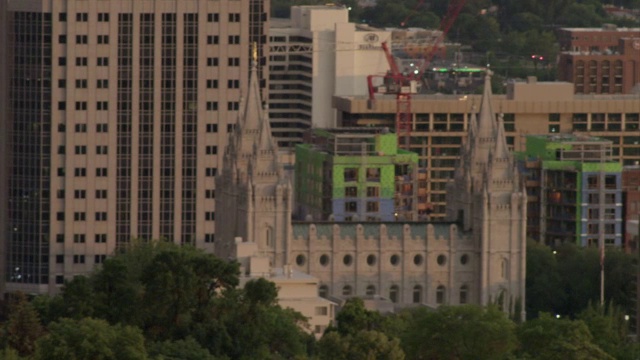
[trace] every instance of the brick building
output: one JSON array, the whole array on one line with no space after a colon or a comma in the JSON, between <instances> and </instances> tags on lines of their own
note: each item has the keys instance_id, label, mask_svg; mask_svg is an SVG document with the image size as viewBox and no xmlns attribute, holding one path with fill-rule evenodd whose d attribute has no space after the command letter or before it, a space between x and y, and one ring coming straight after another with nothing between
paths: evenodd
<instances>
[{"instance_id":1,"label":"brick building","mask_svg":"<svg viewBox=\"0 0 640 360\"><path fill-rule=\"evenodd\" d=\"M573 83L575 94L625 94L640 92L640 28L618 28L614 25L606 24L601 28L563 28L559 30L559 41L561 50L558 67L558 76L559 80Z\"/></svg>"}]
</instances>

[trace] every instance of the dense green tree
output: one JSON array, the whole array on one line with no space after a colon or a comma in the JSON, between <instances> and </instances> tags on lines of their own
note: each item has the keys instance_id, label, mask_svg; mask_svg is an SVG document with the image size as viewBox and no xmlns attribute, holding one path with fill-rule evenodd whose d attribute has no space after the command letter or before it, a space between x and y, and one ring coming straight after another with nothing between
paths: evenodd
<instances>
[{"instance_id":1,"label":"dense green tree","mask_svg":"<svg viewBox=\"0 0 640 360\"><path fill-rule=\"evenodd\" d=\"M229 263L190 247L181 247L160 251L143 271L141 281L144 287L144 301L146 312L145 328L152 337L159 339L179 338L187 335L194 319L211 306L211 301L220 291L235 287L238 283L238 264Z\"/></svg>"},{"instance_id":2,"label":"dense green tree","mask_svg":"<svg viewBox=\"0 0 640 360\"><path fill-rule=\"evenodd\" d=\"M197 341L190 337L183 340L171 341L167 341L156 343L150 343L147 347L150 358L158 360L216 360L217 358L210 354L208 350L202 347Z\"/></svg>"},{"instance_id":3,"label":"dense green tree","mask_svg":"<svg viewBox=\"0 0 640 360\"><path fill-rule=\"evenodd\" d=\"M365 308L363 300L360 298L352 298L347 300L341 310L336 317L338 333L343 336L356 334L362 330L372 330L376 329L381 321L381 315L377 312L368 310Z\"/></svg>"},{"instance_id":4,"label":"dense green tree","mask_svg":"<svg viewBox=\"0 0 640 360\"><path fill-rule=\"evenodd\" d=\"M596 360L610 360L614 359L593 342L593 338L586 324L580 320L572 320L554 317L546 313L542 313L539 318L526 322L518 328L518 336L521 346L520 350L522 358L533 360L581 360L585 359Z\"/></svg>"},{"instance_id":5,"label":"dense green tree","mask_svg":"<svg viewBox=\"0 0 640 360\"><path fill-rule=\"evenodd\" d=\"M579 247L573 244L566 244L557 248L556 255L558 266L558 272L561 276L562 281L561 288L563 290L565 298L564 304L558 310L558 314L574 317L591 302L595 302L599 300L600 278L600 257L597 249Z\"/></svg>"},{"instance_id":6,"label":"dense green tree","mask_svg":"<svg viewBox=\"0 0 640 360\"><path fill-rule=\"evenodd\" d=\"M244 287L244 291L245 297L248 302L254 306L259 305L270 306L275 304L277 300L278 290L273 282L271 282L263 278L253 280L249 281Z\"/></svg>"},{"instance_id":7,"label":"dense green tree","mask_svg":"<svg viewBox=\"0 0 640 360\"><path fill-rule=\"evenodd\" d=\"M548 312L564 316L575 317L591 303L599 303L600 295L600 255L598 249L590 248L584 248L571 244L566 244L553 249L546 246L531 242L527 249L527 299L526 304L528 318L535 318L538 312ZM620 307L622 313L630 314L633 308L635 291L634 287L635 277L633 262L637 256L615 249L607 249L605 259L605 301Z\"/></svg>"},{"instance_id":8,"label":"dense green tree","mask_svg":"<svg viewBox=\"0 0 640 360\"><path fill-rule=\"evenodd\" d=\"M530 30L540 29L545 21L541 17L533 13L529 12L520 12L522 13L515 14L512 18L512 26L513 30L521 32L532 31Z\"/></svg>"},{"instance_id":9,"label":"dense green tree","mask_svg":"<svg viewBox=\"0 0 640 360\"><path fill-rule=\"evenodd\" d=\"M238 264L229 263L189 246L181 246L161 241L148 243L135 241L123 251L108 260L89 277L79 276L66 283L58 300L43 301L44 306L41 312L47 314L48 318L70 317L77 319L93 316L102 318L113 324L119 323L140 327L154 341L185 338L196 322L202 321L212 305L212 300L226 289L234 288L238 283Z\"/></svg>"},{"instance_id":10,"label":"dense green tree","mask_svg":"<svg viewBox=\"0 0 640 360\"><path fill-rule=\"evenodd\" d=\"M507 318L505 313L494 307L483 308L475 305L463 305L461 306L444 306L435 311L427 309L418 309L413 312L408 328L402 338L402 344L408 359L487 359L504 359L516 348L517 342L514 330L516 325Z\"/></svg>"},{"instance_id":11,"label":"dense green tree","mask_svg":"<svg viewBox=\"0 0 640 360\"><path fill-rule=\"evenodd\" d=\"M372 359L383 360L405 360L405 355L400 345L400 341L396 338L389 339L384 333L378 331L362 330L354 334L342 336L337 332L330 332L324 335L318 344L318 358L321 360L368 360Z\"/></svg>"},{"instance_id":12,"label":"dense green tree","mask_svg":"<svg viewBox=\"0 0 640 360\"><path fill-rule=\"evenodd\" d=\"M558 268L556 256L551 248L531 241L527 245L526 280L526 302L527 318L533 318L537 317L539 312L543 312L558 313L565 301L565 294L562 290L562 284Z\"/></svg>"},{"instance_id":13,"label":"dense green tree","mask_svg":"<svg viewBox=\"0 0 640 360\"><path fill-rule=\"evenodd\" d=\"M92 277L93 289L95 293L95 305L96 313L111 323L120 323L138 326L142 326L145 312L140 310L143 308L143 298L144 286L140 280L141 274L136 271L143 271L130 267L124 254L106 260L98 271L96 271ZM147 247L147 251L153 251L151 247ZM132 251L140 251L136 249Z\"/></svg>"},{"instance_id":14,"label":"dense green tree","mask_svg":"<svg viewBox=\"0 0 640 360\"><path fill-rule=\"evenodd\" d=\"M36 311L38 312L41 323L46 327L49 323L54 321L64 316L65 311L66 307L63 300L61 296L56 296L40 295L35 297L34 297L31 303Z\"/></svg>"},{"instance_id":15,"label":"dense green tree","mask_svg":"<svg viewBox=\"0 0 640 360\"><path fill-rule=\"evenodd\" d=\"M146 359L147 355L141 330L133 327L118 325L109 325L105 320L86 318L79 320L64 318L49 325L49 334L39 339L36 344L36 352L34 358L38 360L80 360L84 359L121 360L139 360Z\"/></svg>"},{"instance_id":16,"label":"dense green tree","mask_svg":"<svg viewBox=\"0 0 640 360\"><path fill-rule=\"evenodd\" d=\"M520 15L524 13L529 13L539 18L542 22L540 26L544 24L549 25L556 24L559 17L563 15L571 5L575 3L575 0L523 0L519 1L503 0L496 0L495 2L499 11L498 16L503 29L508 31L516 29L527 30L532 29L522 29L518 23L521 19ZM535 29L541 29L539 27Z\"/></svg>"},{"instance_id":17,"label":"dense green tree","mask_svg":"<svg viewBox=\"0 0 640 360\"><path fill-rule=\"evenodd\" d=\"M636 278L635 265L632 263L638 260L636 255L626 253L620 249L616 248L608 248L605 253L605 293L606 301L614 304L620 307L623 312L629 314L634 308L637 299L635 295Z\"/></svg>"},{"instance_id":18,"label":"dense green tree","mask_svg":"<svg viewBox=\"0 0 640 360\"><path fill-rule=\"evenodd\" d=\"M599 13L596 6L592 4L582 4L576 3L570 5L558 20L563 26L572 27L599 27L604 21L603 17Z\"/></svg>"},{"instance_id":19,"label":"dense green tree","mask_svg":"<svg viewBox=\"0 0 640 360\"><path fill-rule=\"evenodd\" d=\"M20 357L17 351L11 348L5 348L1 350L0 351L0 360L18 360L25 359Z\"/></svg>"},{"instance_id":20,"label":"dense green tree","mask_svg":"<svg viewBox=\"0 0 640 360\"><path fill-rule=\"evenodd\" d=\"M208 324L205 339L212 354L219 356L226 355L234 359L268 359L293 358L305 355L307 351L307 346L311 336L301 329L307 321L301 314L289 309L283 309L276 303L277 292L271 291L275 286L265 284L267 280L261 279L251 281L245 285L245 288L230 292L222 299L218 299L214 308L216 315L212 317L213 321ZM266 294L258 294L255 290L267 288ZM271 294L271 298L264 295Z\"/></svg>"},{"instance_id":21,"label":"dense green tree","mask_svg":"<svg viewBox=\"0 0 640 360\"><path fill-rule=\"evenodd\" d=\"M620 308L611 304L607 307L591 304L578 315L578 319L584 321L593 337L593 343L598 346L614 358L619 360L626 359L636 359L640 353L638 344L629 340L629 322Z\"/></svg>"},{"instance_id":22,"label":"dense green tree","mask_svg":"<svg viewBox=\"0 0 640 360\"><path fill-rule=\"evenodd\" d=\"M145 335L155 356L205 358L206 353L208 357L240 359L273 359L303 357L315 340L303 330L307 320L299 313L278 306L276 285L264 279L249 281L243 289L237 289L239 270L237 263L229 263L189 246L180 246L163 242L135 242L123 251L109 259L90 276L77 278L67 283L59 297L39 299L38 309L50 319L61 319L49 324L50 335L39 345L39 359L61 346L55 358L136 358L137 334L130 335L129 355L114 350L113 343L124 341L119 337L134 330ZM104 337L97 337L95 343L85 344L94 332L105 332ZM86 318L91 315L99 316L108 322Z\"/></svg>"},{"instance_id":23,"label":"dense green tree","mask_svg":"<svg viewBox=\"0 0 640 360\"><path fill-rule=\"evenodd\" d=\"M31 355L35 349L35 342L43 335L43 331L38 314L34 307L29 303L26 297L23 293L13 294L13 303L10 307L10 312L8 320L5 326L5 334L6 344L11 348L16 350L20 356L24 356Z\"/></svg>"},{"instance_id":24,"label":"dense green tree","mask_svg":"<svg viewBox=\"0 0 640 360\"><path fill-rule=\"evenodd\" d=\"M94 307L96 303L94 290L92 286L91 281L87 276L76 276L71 280L66 282L62 290L62 301L65 307L61 309L63 313L58 315L77 319L94 316Z\"/></svg>"}]
</instances>

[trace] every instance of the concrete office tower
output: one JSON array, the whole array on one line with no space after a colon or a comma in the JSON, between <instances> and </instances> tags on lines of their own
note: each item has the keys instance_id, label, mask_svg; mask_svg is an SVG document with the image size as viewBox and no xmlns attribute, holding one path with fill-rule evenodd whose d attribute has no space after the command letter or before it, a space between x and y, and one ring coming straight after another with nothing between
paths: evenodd
<instances>
[{"instance_id":1,"label":"concrete office tower","mask_svg":"<svg viewBox=\"0 0 640 360\"><path fill-rule=\"evenodd\" d=\"M0 92L3 108L0 124L10 131L1 133L10 152L4 158L9 180L0 208L8 207L8 217L2 238L6 247L7 290L20 290L30 293L51 293L67 278L89 272L119 246L134 237L188 243L212 251L215 225L214 180L228 136L237 116L242 90L248 85L249 0L232 1L188 0L35 0L13 1L2 0L3 52L3 79L11 85Z\"/></svg>"},{"instance_id":2,"label":"concrete office tower","mask_svg":"<svg viewBox=\"0 0 640 360\"><path fill-rule=\"evenodd\" d=\"M381 42L390 40L390 32L348 22L348 10L345 6L329 5L319 6L292 6L290 19L271 19L270 38L270 76L269 113L274 134L280 147L290 147L302 142L302 133L311 127L326 128L335 127L335 111L332 106L332 96L337 95L346 96L367 94L367 75L385 74L389 67L381 47Z\"/></svg>"},{"instance_id":3,"label":"concrete office tower","mask_svg":"<svg viewBox=\"0 0 640 360\"><path fill-rule=\"evenodd\" d=\"M640 98L636 95L577 95L573 93L574 84L565 82L540 82L534 77L529 77L526 82L507 83L507 94L492 96L493 111L504 114L503 119L507 143L510 148L521 151L525 148L525 135L554 133L561 134L581 133L585 135L600 137L613 141L613 158L625 165L633 165L640 160L640 140L637 135L640 124ZM443 218L446 212L445 185L453 176L457 161L461 156L460 145L466 141L472 111L480 102L480 95L417 95L412 97L411 138L410 151L417 153L421 164L425 164L429 172L427 193L428 201L433 207L432 219ZM384 126L394 128L396 98L390 97L377 98L375 111L369 110L367 96L351 97L334 97L334 105L338 112L338 127L355 127Z\"/></svg>"}]
</instances>

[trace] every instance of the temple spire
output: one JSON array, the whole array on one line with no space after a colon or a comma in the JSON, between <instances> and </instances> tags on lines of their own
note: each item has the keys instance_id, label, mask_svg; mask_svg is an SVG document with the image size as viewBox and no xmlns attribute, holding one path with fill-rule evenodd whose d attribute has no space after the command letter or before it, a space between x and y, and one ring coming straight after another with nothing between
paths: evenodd
<instances>
[{"instance_id":1,"label":"temple spire","mask_svg":"<svg viewBox=\"0 0 640 360\"><path fill-rule=\"evenodd\" d=\"M469 154L473 148L476 138L478 129L478 122L476 113L476 109L475 105L472 105L470 117L468 123L468 133L466 145L466 150Z\"/></svg>"},{"instance_id":2,"label":"temple spire","mask_svg":"<svg viewBox=\"0 0 640 360\"><path fill-rule=\"evenodd\" d=\"M262 121L267 118L263 109L261 94L259 83L257 67L257 50L254 42L252 51L254 55L252 57L248 90L240 109L239 108L241 117L238 123L239 131L238 152L240 156L249 156L253 151L253 147L258 139Z\"/></svg>"},{"instance_id":3,"label":"temple spire","mask_svg":"<svg viewBox=\"0 0 640 360\"><path fill-rule=\"evenodd\" d=\"M257 67L258 55L257 47L257 43L253 41L252 46L252 67Z\"/></svg>"},{"instance_id":4,"label":"temple spire","mask_svg":"<svg viewBox=\"0 0 640 360\"><path fill-rule=\"evenodd\" d=\"M494 151L494 159L509 159L509 152L508 147L506 142L506 138L504 130L504 114L501 113L498 117L498 121L496 135L496 145Z\"/></svg>"},{"instance_id":5,"label":"temple spire","mask_svg":"<svg viewBox=\"0 0 640 360\"><path fill-rule=\"evenodd\" d=\"M484 88L480 107L480 111L478 123L478 131L477 136L480 140L482 142L493 137L496 133L495 114L492 107L491 100L492 96L491 83L491 78L492 72L488 70L485 79Z\"/></svg>"}]
</instances>

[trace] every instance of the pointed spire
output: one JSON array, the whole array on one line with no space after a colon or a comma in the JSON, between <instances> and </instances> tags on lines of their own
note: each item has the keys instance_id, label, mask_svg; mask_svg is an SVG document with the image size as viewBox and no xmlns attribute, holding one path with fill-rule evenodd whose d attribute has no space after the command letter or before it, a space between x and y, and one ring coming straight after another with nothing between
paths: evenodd
<instances>
[{"instance_id":1,"label":"pointed spire","mask_svg":"<svg viewBox=\"0 0 640 360\"><path fill-rule=\"evenodd\" d=\"M494 159L509 159L509 152L504 131L504 114L501 113L498 117L498 121L496 135L496 145L494 151Z\"/></svg>"},{"instance_id":2,"label":"pointed spire","mask_svg":"<svg viewBox=\"0 0 640 360\"><path fill-rule=\"evenodd\" d=\"M265 116L263 111L261 94L258 76L257 65L257 53L256 44L254 41L253 46L253 56L251 65L249 85L248 92L245 103L243 107L243 113L245 128L248 130L259 130L260 122Z\"/></svg>"},{"instance_id":3,"label":"pointed spire","mask_svg":"<svg viewBox=\"0 0 640 360\"><path fill-rule=\"evenodd\" d=\"M237 151L239 157L252 155L254 143L258 140L262 119L266 118L265 112L263 111L261 93L257 71L257 60L255 55L257 52L256 45L254 42L253 49L254 55L251 66L248 92L241 105L239 113L240 118L238 122L236 133L239 139L236 144L238 150Z\"/></svg>"},{"instance_id":4,"label":"pointed spire","mask_svg":"<svg viewBox=\"0 0 640 360\"><path fill-rule=\"evenodd\" d=\"M470 119L469 122L469 130L470 134L475 135L477 132L478 122L475 103L472 106Z\"/></svg>"},{"instance_id":5,"label":"pointed spire","mask_svg":"<svg viewBox=\"0 0 640 360\"><path fill-rule=\"evenodd\" d=\"M276 146L272 136L269 119L270 118L266 117L261 120L260 135L258 146L258 150L265 151L265 150L274 151L276 150ZM268 114L268 107L265 103L264 112Z\"/></svg>"},{"instance_id":6,"label":"pointed spire","mask_svg":"<svg viewBox=\"0 0 640 360\"><path fill-rule=\"evenodd\" d=\"M495 114L492 108L491 101L492 96L491 83L491 78L492 72L488 70L485 78L484 89L481 102L478 124L478 138L482 141L495 135Z\"/></svg>"},{"instance_id":7,"label":"pointed spire","mask_svg":"<svg viewBox=\"0 0 640 360\"><path fill-rule=\"evenodd\" d=\"M468 133L466 145L466 150L468 154L473 147L473 144L476 139L477 133L478 122L476 112L476 108L474 103L471 109L471 114L468 123Z\"/></svg>"}]
</instances>

